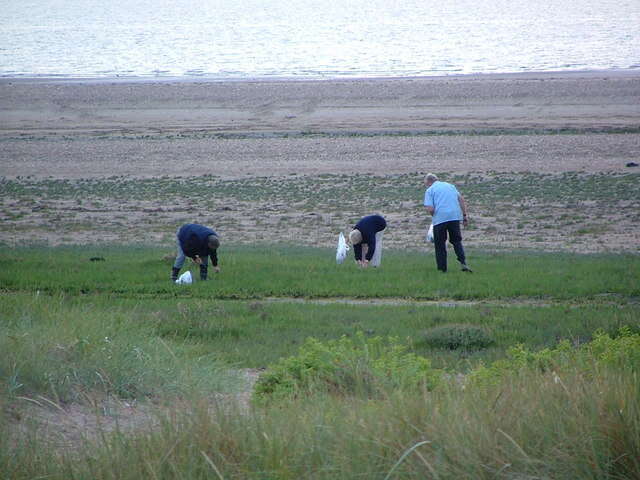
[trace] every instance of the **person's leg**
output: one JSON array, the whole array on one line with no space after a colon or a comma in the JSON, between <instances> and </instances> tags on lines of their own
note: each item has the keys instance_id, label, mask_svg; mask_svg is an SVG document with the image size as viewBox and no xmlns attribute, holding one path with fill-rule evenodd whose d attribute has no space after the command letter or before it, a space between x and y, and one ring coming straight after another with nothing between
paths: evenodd
<instances>
[{"instance_id":1,"label":"person's leg","mask_svg":"<svg viewBox=\"0 0 640 480\"><path fill-rule=\"evenodd\" d=\"M460 226L460 221L452 221L447 223L447 227L449 232L449 240L451 244L452 244L458 260L462 267L463 271L471 271L466 265L466 258L464 248L462 242L462 238Z\"/></svg>"},{"instance_id":2,"label":"person's leg","mask_svg":"<svg viewBox=\"0 0 640 480\"><path fill-rule=\"evenodd\" d=\"M199 267L200 267L200 279L203 280L207 280L208 266L208 256L205 256L201 257L202 262Z\"/></svg>"},{"instance_id":3,"label":"person's leg","mask_svg":"<svg viewBox=\"0 0 640 480\"><path fill-rule=\"evenodd\" d=\"M433 232L434 234L434 244L437 269L443 272L447 272L447 252L446 247L447 235L447 231L446 224L439 224L434 226Z\"/></svg>"},{"instance_id":4,"label":"person's leg","mask_svg":"<svg viewBox=\"0 0 640 480\"><path fill-rule=\"evenodd\" d=\"M383 235L384 231L376 232L376 247L372 258L371 265L374 267L378 267L381 262L383 242Z\"/></svg>"},{"instance_id":5,"label":"person's leg","mask_svg":"<svg viewBox=\"0 0 640 480\"><path fill-rule=\"evenodd\" d=\"M178 279L178 274L180 270L184 264L186 256L185 255L180 244L180 242L176 231L176 237L177 251L176 258L172 270L171 278L174 282Z\"/></svg>"}]
</instances>

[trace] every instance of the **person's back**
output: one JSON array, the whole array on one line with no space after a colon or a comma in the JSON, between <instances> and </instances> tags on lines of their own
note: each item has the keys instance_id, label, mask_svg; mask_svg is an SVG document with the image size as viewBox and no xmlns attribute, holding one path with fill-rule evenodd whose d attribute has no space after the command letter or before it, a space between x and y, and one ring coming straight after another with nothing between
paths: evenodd
<instances>
[{"instance_id":1,"label":"person's back","mask_svg":"<svg viewBox=\"0 0 640 480\"><path fill-rule=\"evenodd\" d=\"M373 241L375 244L375 237L376 233L385 229L386 227L386 220L380 215L375 214L363 217L353 228L360 231L362 236L362 243L369 243Z\"/></svg>"},{"instance_id":2,"label":"person's back","mask_svg":"<svg viewBox=\"0 0 640 480\"><path fill-rule=\"evenodd\" d=\"M380 215L370 215L364 217L355 225L353 230L349 233L349 238L352 245L356 262L365 268L370 260L373 266L379 266L381 258L382 244L382 233L387 225L386 220ZM367 245L367 251L363 258L362 244Z\"/></svg>"},{"instance_id":3,"label":"person's back","mask_svg":"<svg viewBox=\"0 0 640 480\"><path fill-rule=\"evenodd\" d=\"M196 255L203 256L208 255L209 251L208 246L208 237L211 235L216 235L216 232L209 228L198 224L185 224L178 230L178 238L180 241L184 252L187 256L192 257Z\"/></svg>"},{"instance_id":4,"label":"person's back","mask_svg":"<svg viewBox=\"0 0 640 480\"><path fill-rule=\"evenodd\" d=\"M456 187L449 183L441 181L436 181L428 188L425 194L425 205L433 206L435 209L432 222L434 226L448 221L461 220L463 215L460 206L459 197L459 193Z\"/></svg>"}]
</instances>

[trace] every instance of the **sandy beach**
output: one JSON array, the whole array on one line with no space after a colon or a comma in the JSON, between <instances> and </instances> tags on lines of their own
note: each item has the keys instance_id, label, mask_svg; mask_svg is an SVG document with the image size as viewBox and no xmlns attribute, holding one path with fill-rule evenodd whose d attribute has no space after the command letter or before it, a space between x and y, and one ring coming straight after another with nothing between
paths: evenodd
<instances>
[{"instance_id":1,"label":"sandy beach","mask_svg":"<svg viewBox=\"0 0 640 480\"><path fill-rule=\"evenodd\" d=\"M633 174L627 163L640 163L640 71L590 72L375 79L217 81L202 79L0 79L0 175L6 181L35 182L45 178L77 182L82 179L188 177L212 176L220 180L241 180L250 184L252 178L313 178L323 175L340 175L350 179L366 173L378 177L412 175L419 186L423 172L432 171L446 175L543 174ZM112 199L100 208L112 216L87 219L76 197L58 198L33 193L32 203L17 198L7 186L2 192L2 240L14 244L23 235L41 235L52 244L87 241L107 223L114 229L105 239L125 242L134 240L137 232L125 221L112 221L124 210L167 209L164 199L139 199ZM202 215L213 223L226 215L237 219L227 228L238 238L251 229L260 230L250 217L264 206L257 196L252 203L229 198L231 212L221 211L219 204L199 207L197 201L188 198L171 205L180 212L154 220L153 230L159 239L177 222ZM637 224L622 230L625 237L613 242L618 249L637 251ZM82 220L84 227L73 233L37 232L57 218L61 225ZM309 213L282 199L273 216L302 217ZM356 201L344 213L326 221L327 234L359 212ZM609 248L611 240L603 241L610 232L602 231L582 239L596 251ZM496 242L483 234L481 220L476 234L469 232L470 245ZM510 246L532 246L513 230L502 239ZM416 203L408 212L409 218L421 218L420 198L405 199ZM637 204L626 200L615 209L622 217ZM330 245L334 239L319 234L307 243ZM487 229L497 215L483 210L475 218L485 218ZM78 210L73 220L62 215L71 201ZM551 248L576 248L559 237ZM398 240L397 245L415 244L409 237ZM282 230L277 221L266 229ZM373 203L366 201L360 208L371 208Z\"/></svg>"},{"instance_id":2,"label":"sandy beach","mask_svg":"<svg viewBox=\"0 0 640 480\"><path fill-rule=\"evenodd\" d=\"M306 81L156 81L96 80L90 81L6 79L0 80L0 104L1 176L29 175L71 177L94 175L214 175L363 172L380 173L435 169L439 171L497 170L618 170L624 168L624 160L640 156L640 72L589 72L581 73L466 76L456 77ZM526 135L548 131L564 132L563 137ZM607 135L616 131L630 132L626 135ZM470 135L477 132L495 135Z\"/></svg>"}]
</instances>

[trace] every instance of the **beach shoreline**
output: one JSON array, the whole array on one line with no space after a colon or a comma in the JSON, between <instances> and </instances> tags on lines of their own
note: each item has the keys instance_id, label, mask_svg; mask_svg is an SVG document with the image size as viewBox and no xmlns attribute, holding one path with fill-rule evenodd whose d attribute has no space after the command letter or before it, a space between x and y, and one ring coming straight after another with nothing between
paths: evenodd
<instances>
[{"instance_id":1,"label":"beach shoreline","mask_svg":"<svg viewBox=\"0 0 640 480\"><path fill-rule=\"evenodd\" d=\"M384 75L296 75L285 76L275 75L234 77L233 76L197 75L172 76L168 75L102 75L98 76L68 75L38 75L22 74L14 75L10 74L0 75L0 84L7 83L93 83L97 84L110 83L251 83L296 82L340 82L349 81L354 82L371 81L410 80L465 79L487 79L491 78L512 79L532 79L548 77L591 77L614 76L640 76L640 68L630 67L624 68L589 69L568 70L485 72L463 73L441 73L430 75L406 75L402 76Z\"/></svg>"}]
</instances>

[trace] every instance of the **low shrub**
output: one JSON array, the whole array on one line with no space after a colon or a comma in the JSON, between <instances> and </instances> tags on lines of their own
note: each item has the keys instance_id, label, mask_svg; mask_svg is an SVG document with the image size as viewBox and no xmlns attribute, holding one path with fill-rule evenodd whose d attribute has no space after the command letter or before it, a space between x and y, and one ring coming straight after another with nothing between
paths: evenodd
<instances>
[{"instance_id":1,"label":"low shrub","mask_svg":"<svg viewBox=\"0 0 640 480\"><path fill-rule=\"evenodd\" d=\"M441 377L441 372L433 368L429 360L414 354L406 352L406 347L399 344L398 338L392 337L380 337L366 338L362 332L358 332L354 338L344 336L337 340L333 340L323 343L311 337L301 346L297 355L282 359L274 365L270 366L257 382L254 393L254 398L259 401L294 396L302 392L311 390L344 395L360 394L367 396L376 396L391 388L414 389L422 387L432 389L437 385Z\"/></svg>"},{"instance_id":2,"label":"low shrub","mask_svg":"<svg viewBox=\"0 0 640 480\"><path fill-rule=\"evenodd\" d=\"M554 349L547 348L534 353L520 344L508 349L506 359L499 360L488 366L482 365L470 373L469 379L472 383L481 384L495 384L509 374L526 369L533 369L541 371L559 371L568 366L588 373L600 367L613 367L625 369L629 369L633 372L640 370L640 334L634 332L630 327L625 326L620 328L618 333L614 338L602 330L596 330L592 341L575 348L566 340L562 341Z\"/></svg>"},{"instance_id":3,"label":"low shrub","mask_svg":"<svg viewBox=\"0 0 640 480\"><path fill-rule=\"evenodd\" d=\"M178 317L178 318L166 320L157 324L156 328L156 332L160 337L193 339L210 340L222 338L238 339L242 334L241 329L234 327L225 325L207 318L198 318Z\"/></svg>"},{"instance_id":4,"label":"low shrub","mask_svg":"<svg viewBox=\"0 0 640 480\"><path fill-rule=\"evenodd\" d=\"M466 350L474 350L486 348L494 343L492 336L486 329L478 326L465 324L450 324L436 327L425 332L422 339L424 344L436 348L455 350L461 349Z\"/></svg>"}]
</instances>

